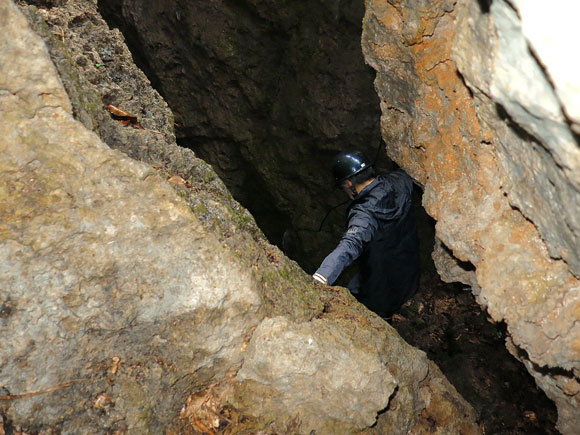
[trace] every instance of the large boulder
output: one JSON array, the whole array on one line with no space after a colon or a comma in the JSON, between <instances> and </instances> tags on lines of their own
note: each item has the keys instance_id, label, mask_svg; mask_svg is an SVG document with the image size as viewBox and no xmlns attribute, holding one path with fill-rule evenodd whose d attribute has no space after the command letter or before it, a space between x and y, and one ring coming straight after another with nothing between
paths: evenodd
<instances>
[{"instance_id":1,"label":"large boulder","mask_svg":"<svg viewBox=\"0 0 580 435\"><path fill-rule=\"evenodd\" d=\"M441 276L448 281L460 281L471 286L476 297L495 321L505 321L509 330L508 349L524 363L541 388L557 403L559 415L558 428L564 433L575 433L580 422L580 320L580 255L580 224L577 211L580 205L580 153L573 101L578 100L577 85L570 81L571 71L562 69L563 58L555 58L547 43L564 46L570 39L551 10L540 27L535 24L545 7L524 2L422 1L368 1L362 44L367 62L377 70L375 85L381 99L383 136L390 156L424 185L424 207L436 220L437 243L434 258ZM574 15L573 11L559 13Z\"/></svg>"},{"instance_id":2,"label":"large boulder","mask_svg":"<svg viewBox=\"0 0 580 435\"><path fill-rule=\"evenodd\" d=\"M4 402L7 417L22 426L63 424L68 433L128 428L154 432L179 410L193 385L202 385L241 365L244 335L261 321L261 301L252 271L238 263L235 251L225 249L217 236L205 231L187 204L153 168L113 151L72 117L71 104L41 39L29 29L26 20L10 1L0 3L4 33L1 44L0 103L1 192L0 257L2 332L0 384L9 395L44 391L60 386L55 392Z\"/></svg>"},{"instance_id":3,"label":"large boulder","mask_svg":"<svg viewBox=\"0 0 580 435\"><path fill-rule=\"evenodd\" d=\"M118 32L110 31L97 13L94 1L49 2L44 9L24 7L28 22L11 0L0 1L0 139L0 330L0 430L8 426L27 432L94 433L160 433L179 426L183 419L209 433L227 425L232 433L278 433L291 427L295 433L349 433L359 431L401 433L436 427L440 433L478 433L473 411L422 352L407 345L389 325L356 302L345 289L314 286L310 277L267 242L248 212L233 200L211 169L190 152L177 147L173 139L170 112L139 70L135 68ZM217 406L243 416L238 419L202 419L208 415L209 401L192 408L195 399L219 390L224 391ZM137 116L114 119L105 107L114 89ZM116 53L106 63L94 53L107 47ZM125 151L112 150L98 135Z\"/></svg>"}]
</instances>

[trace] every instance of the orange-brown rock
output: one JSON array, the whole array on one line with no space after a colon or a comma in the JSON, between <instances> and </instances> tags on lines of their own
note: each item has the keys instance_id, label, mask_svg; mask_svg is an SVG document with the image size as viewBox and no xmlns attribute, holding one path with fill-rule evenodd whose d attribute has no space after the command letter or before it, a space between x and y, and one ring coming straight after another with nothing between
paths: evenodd
<instances>
[{"instance_id":1,"label":"orange-brown rock","mask_svg":"<svg viewBox=\"0 0 580 435\"><path fill-rule=\"evenodd\" d=\"M572 252L577 235L573 213L575 202L561 203L563 198L574 198L574 182L565 170L555 172L559 161L566 161L569 166L577 161L576 149L564 146L568 137L563 124L547 132L521 118L524 127L516 125L517 111L507 116L499 103L509 100L509 89L493 83L488 71L492 65L499 70L507 55L502 52L494 56L494 42L503 32L494 27L493 14L501 18L502 5L492 8L491 14L483 14L476 2L423 2L410 0L398 2L368 1L362 47L367 61L378 72L375 84L381 100L382 116L381 127L388 154L424 186L423 205L437 221L436 232L439 242L434 255L441 276L448 281L461 281L471 286L478 300L495 321L505 321L511 334L508 349L527 366L537 382L556 403L559 411L558 429L570 434L580 422L578 383L580 376L580 286L573 272L579 254ZM535 167L553 181L550 189L543 189L545 182L532 176L516 178L516 174L533 172ZM555 210L562 209L561 219L541 217L552 202ZM542 148L553 149L554 159L537 157ZM568 223L569 238L563 228ZM496 101L488 96L497 93Z\"/></svg>"}]
</instances>

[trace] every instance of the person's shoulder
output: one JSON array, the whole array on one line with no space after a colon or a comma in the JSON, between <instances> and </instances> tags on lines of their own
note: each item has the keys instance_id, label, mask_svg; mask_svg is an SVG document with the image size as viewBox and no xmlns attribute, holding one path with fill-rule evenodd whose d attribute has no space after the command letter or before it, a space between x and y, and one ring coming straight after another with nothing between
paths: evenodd
<instances>
[{"instance_id":1,"label":"person's shoulder","mask_svg":"<svg viewBox=\"0 0 580 435\"><path fill-rule=\"evenodd\" d=\"M410 194L413 188L413 180L405 171L401 169L396 170L392 171L385 175L381 176L381 183L386 191L394 191L396 192Z\"/></svg>"},{"instance_id":2,"label":"person's shoulder","mask_svg":"<svg viewBox=\"0 0 580 435\"><path fill-rule=\"evenodd\" d=\"M347 214L349 221L356 216L369 215L373 207L376 202L376 195L373 195L372 192L365 192L365 194L361 195L356 198L352 202L347 210Z\"/></svg>"},{"instance_id":3,"label":"person's shoulder","mask_svg":"<svg viewBox=\"0 0 580 435\"><path fill-rule=\"evenodd\" d=\"M390 182L399 183L412 184L413 182L412 178L402 169L397 169L393 171L392 171L385 176L383 177L386 179L392 181Z\"/></svg>"},{"instance_id":4,"label":"person's shoulder","mask_svg":"<svg viewBox=\"0 0 580 435\"><path fill-rule=\"evenodd\" d=\"M378 176L384 179L407 179L411 181L412 181L411 177L402 169L399 168L392 171L391 171L385 175Z\"/></svg>"}]
</instances>

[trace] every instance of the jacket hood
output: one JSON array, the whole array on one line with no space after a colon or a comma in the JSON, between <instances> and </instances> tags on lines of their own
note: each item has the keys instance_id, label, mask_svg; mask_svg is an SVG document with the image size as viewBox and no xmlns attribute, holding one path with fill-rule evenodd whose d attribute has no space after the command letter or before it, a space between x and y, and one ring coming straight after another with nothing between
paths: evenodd
<instances>
[{"instance_id":1,"label":"jacket hood","mask_svg":"<svg viewBox=\"0 0 580 435\"><path fill-rule=\"evenodd\" d=\"M396 170L385 176L377 176L374 181L363 189L355 198L348 210L364 205L364 209L373 214L377 219L384 220L390 220L397 219L406 214L411 206L412 182L409 176L401 170Z\"/></svg>"}]
</instances>

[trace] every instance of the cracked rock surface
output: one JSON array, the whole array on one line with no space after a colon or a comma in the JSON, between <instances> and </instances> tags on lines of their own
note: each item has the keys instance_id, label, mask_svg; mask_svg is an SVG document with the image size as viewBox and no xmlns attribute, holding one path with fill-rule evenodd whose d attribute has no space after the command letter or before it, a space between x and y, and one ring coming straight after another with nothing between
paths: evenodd
<instances>
[{"instance_id":1,"label":"cracked rock surface","mask_svg":"<svg viewBox=\"0 0 580 435\"><path fill-rule=\"evenodd\" d=\"M280 433L291 421L297 433L352 433L366 428L369 433L406 433L436 426L440 433L479 433L473 411L422 352L406 344L390 326L354 301L345 289L316 286L308 275L267 242L249 214L233 200L211 169L190 152L178 148L172 140L170 113L131 60L118 32L108 30L91 1L41 2L39 8L22 5L28 21L11 0L0 0L0 22L5 30L0 37L0 327L2 331L0 351L0 427L27 432L94 433L160 433L175 425L188 398L212 389L217 383L232 382L232 391L221 403L245 416L227 429L232 433ZM128 103L136 88L132 110L141 125L121 125L107 110L109 89L117 89L119 101ZM117 55L104 68L96 54L107 47L115 47ZM305 383L299 368L320 367L314 382ZM297 403L309 396L308 408L280 410L278 403ZM322 357L308 352L311 337L325 351ZM300 351L309 360L285 365ZM371 383L361 377L362 368L378 379ZM273 349L279 359L264 360L263 355ZM350 391L348 407L342 402L345 391ZM143 114L139 105L147 105L152 111ZM79 63L81 53L89 60Z\"/></svg>"},{"instance_id":2,"label":"cracked rock surface","mask_svg":"<svg viewBox=\"0 0 580 435\"><path fill-rule=\"evenodd\" d=\"M470 286L477 299L495 321L505 321L509 334L506 343L511 353L523 362L543 390L557 405L559 414L558 429L564 433L577 433L580 413L580 288L579 277L580 227L578 220L580 155L571 100L578 99L577 89L560 83L560 62L551 63L553 56L544 53L542 43L565 44L567 40L551 10L540 27L530 31L537 8L524 2L504 2L443 1L427 2L368 1L362 44L367 62L377 70L375 85L381 100L383 137L388 144L386 153L424 185L423 206L437 220L434 259L442 278L448 281L460 281ZM529 51L536 46L535 56Z\"/></svg>"}]
</instances>

